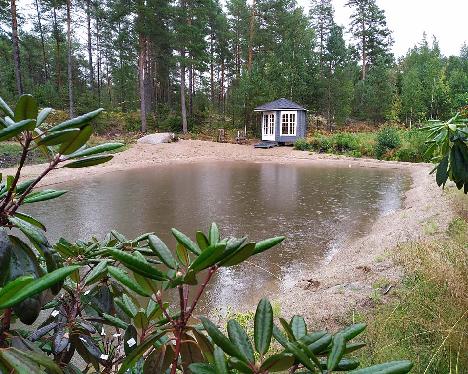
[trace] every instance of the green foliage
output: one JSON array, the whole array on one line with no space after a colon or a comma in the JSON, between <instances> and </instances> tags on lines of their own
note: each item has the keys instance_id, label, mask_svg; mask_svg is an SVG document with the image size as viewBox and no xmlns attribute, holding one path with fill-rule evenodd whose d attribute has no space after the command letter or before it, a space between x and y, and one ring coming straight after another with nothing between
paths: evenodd
<instances>
[{"instance_id":1,"label":"green foliage","mask_svg":"<svg viewBox=\"0 0 468 374\"><path fill-rule=\"evenodd\" d=\"M389 126L385 126L377 133L375 149L375 154L378 159L380 159L388 152L393 150L397 148L401 145L401 139L398 131L395 127Z\"/></svg>"},{"instance_id":2,"label":"green foliage","mask_svg":"<svg viewBox=\"0 0 468 374\"><path fill-rule=\"evenodd\" d=\"M427 143L430 144L430 150L435 152L435 160L439 163L435 169L431 172L436 172L436 181L439 186L444 186L449 179L455 183L458 189L463 189L465 194L468 193L468 119L459 113L446 122L436 121L432 121L428 126L424 128L428 133L428 139Z\"/></svg>"},{"instance_id":3,"label":"green foliage","mask_svg":"<svg viewBox=\"0 0 468 374\"><path fill-rule=\"evenodd\" d=\"M310 150L310 145L307 140L303 138L300 138L296 140L294 144L294 148L298 150L305 151Z\"/></svg>"}]
</instances>

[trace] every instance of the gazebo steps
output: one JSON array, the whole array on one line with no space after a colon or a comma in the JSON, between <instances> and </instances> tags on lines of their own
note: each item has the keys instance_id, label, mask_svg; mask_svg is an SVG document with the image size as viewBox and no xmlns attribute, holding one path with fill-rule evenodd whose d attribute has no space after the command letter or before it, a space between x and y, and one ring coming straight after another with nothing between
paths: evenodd
<instances>
[{"instance_id":1,"label":"gazebo steps","mask_svg":"<svg viewBox=\"0 0 468 374\"><path fill-rule=\"evenodd\" d=\"M255 148L260 148L267 149L279 146L278 142L272 141L263 141L259 143L254 145Z\"/></svg>"}]
</instances>

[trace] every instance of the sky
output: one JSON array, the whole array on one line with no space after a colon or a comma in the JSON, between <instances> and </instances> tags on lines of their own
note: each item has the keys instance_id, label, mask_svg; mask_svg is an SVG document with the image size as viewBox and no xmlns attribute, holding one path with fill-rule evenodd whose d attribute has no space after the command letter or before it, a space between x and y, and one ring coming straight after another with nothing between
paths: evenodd
<instances>
[{"instance_id":1,"label":"sky","mask_svg":"<svg viewBox=\"0 0 468 374\"><path fill-rule=\"evenodd\" d=\"M428 40L432 41L432 35L437 36L442 53L447 56L452 55L458 55L464 42L468 42L468 24L467 20L468 10L468 0L376 0L379 7L385 11L388 26L393 32L394 45L393 50L396 56L401 56L421 40L424 32L428 35ZM335 21L341 25L348 25L351 9L344 6L347 0L332 0L335 10ZM308 10L311 0L297 0L299 5Z\"/></svg>"}]
</instances>

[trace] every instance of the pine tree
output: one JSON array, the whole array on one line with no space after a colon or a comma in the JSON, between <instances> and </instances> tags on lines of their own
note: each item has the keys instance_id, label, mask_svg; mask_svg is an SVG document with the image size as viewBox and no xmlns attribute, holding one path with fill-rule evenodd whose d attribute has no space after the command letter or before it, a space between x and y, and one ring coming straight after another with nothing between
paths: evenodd
<instances>
[{"instance_id":1,"label":"pine tree","mask_svg":"<svg viewBox=\"0 0 468 374\"><path fill-rule=\"evenodd\" d=\"M378 62L390 63L392 59L390 51L393 41L391 37L391 33L387 26L385 14L383 10L378 7L375 0L348 0L346 6L353 8L353 12L351 18L350 30L357 43L357 47L360 52L361 60L361 79L365 80L369 66Z\"/></svg>"},{"instance_id":2,"label":"pine tree","mask_svg":"<svg viewBox=\"0 0 468 374\"><path fill-rule=\"evenodd\" d=\"M11 19L11 23L13 51L14 70L15 74L16 82L16 88L19 94L23 94L23 84L21 70L20 54L19 43L18 29L17 8L15 0L10 0Z\"/></svg>"},{"instance_id":3,"label":"pine tree","mask_svg":"<svg viewBox=\"0 0 468 374\"><path fill-rule=\"evenodd\" d=\"M312 26L316 32L317 38L318 56L319 54L320 67L323 68L323 63L326 45L331 32L334 25L334 11L333 6L331 0L311 0L311 6L309 12L309 16L311 20Z\"/></svg>"}]
</instances>

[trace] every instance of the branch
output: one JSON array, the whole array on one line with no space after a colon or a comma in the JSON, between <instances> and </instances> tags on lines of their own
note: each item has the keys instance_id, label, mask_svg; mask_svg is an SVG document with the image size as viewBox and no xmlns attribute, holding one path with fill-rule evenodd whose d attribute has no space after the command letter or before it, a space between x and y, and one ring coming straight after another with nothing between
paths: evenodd
<instances>
[{"instance_id":1,"label":"branch","mask_svg":"<svg viewBox=\"0 0 468 374\"><path fill-rule=\"evenodd\" d=\"M200 287L198 290L197 294L190 308L185 317L185 323L190 318L195 308L205 289L207 285L218 268L218 266L217 265L210 267L207 277L204 282Z\"/></svg>"},{"instance_id":2,"label":"branch","mask_svg":"<svg viewBox=\"0 0 468 374\"><path fill-rule=\"evenodd\" d=\"M13 182L9 189L4 201L0 207L0 211L3 211L10 201L13 195L13 191L14 191L19 180L21 173L21 171L25 163L29 149L28 149L31 142L31 137L27 136L24 144L22 153L19 165L16 172Z\"/></svg>"},{"instance_id":3,"label":"branch","mask_svg":"<svg viewBox=\"0 0 468 374\"><path fill-rule=\"evenodd\" d=\"M17 202L12 205L10 211L10 215L13 215L22 203L26 197L32 190L48 173L54 169L61 160L60 159L60 154L58 154L45 170L37 177L34 181L23 193L17 201Z\"/></svg>"}]
</instances>

